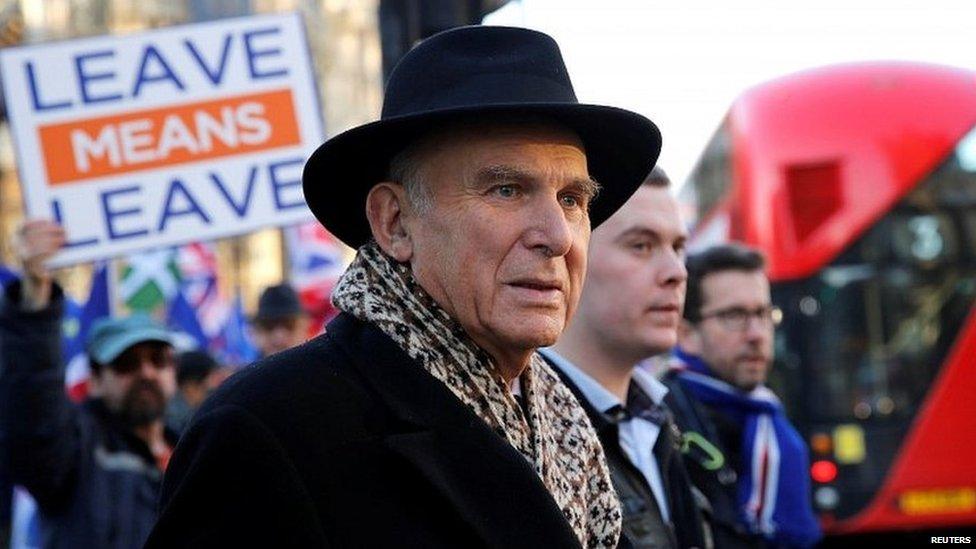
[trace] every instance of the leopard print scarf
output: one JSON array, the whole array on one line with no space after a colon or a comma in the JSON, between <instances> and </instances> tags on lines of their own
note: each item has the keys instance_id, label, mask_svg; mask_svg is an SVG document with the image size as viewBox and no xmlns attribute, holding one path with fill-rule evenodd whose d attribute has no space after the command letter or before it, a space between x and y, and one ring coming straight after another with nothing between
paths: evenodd
<instances>
[{"instance_id":1,"label":"leopard print scarf","mask_svg":"<svg viewBox=\"0 0 976 549\"><path fill-rule=\"evenodd\" d=\"M530 365L520 377L521 390L528 411L527 418L493 365L493 359L468 336L460 325L445 312L413 278L409 265L398 263L384 253L372 242L360 247L356 257L335 288L332 298L337 308L378 327L432 375L447 386L455 396L525 457L542 480L583 545L587 547L615 547L621 530L621 514L600 443L584 411L570 391L538 354L533 354Z\"/></svg>"}]
</instances>

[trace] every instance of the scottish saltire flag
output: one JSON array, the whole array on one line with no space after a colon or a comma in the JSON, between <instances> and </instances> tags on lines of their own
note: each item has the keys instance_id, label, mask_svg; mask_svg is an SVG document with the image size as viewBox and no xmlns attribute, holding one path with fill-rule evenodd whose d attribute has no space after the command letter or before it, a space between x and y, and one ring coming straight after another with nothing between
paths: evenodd
<instances>
[{"instance_id":1,"label":"scottish saltire flag","mask_svg":"<svg viewBox=\"0 0 976 549\"><path fill-rule=\"evenodd\" d=\"M298 293L303 306L313 317L310 328L310 335L315 335L326 321L337 313L331 303L330 297L332 290L348 263L346 249L344 245L317 222L313 221L285 228L284 233L290 264L289 280Z\"/></svg>"},{"instance_id":2,"label":"scottish saltire flag","mask_svg":"<svg viewBox=\"0 0 976 549\"><path fill-rule=\"evenodd\" d=\"M239 295L234 301L224 326L214 343L213 347L219 363L229 366L238 367L244 366L259 358L259 351L248 336L247 322Z\"/></svg>"},{"instance_id":3,"label":"scottish saltire flag","mask_svg":"<svg viewBox=\"0 0 976 549\"><path fill-rule=\"evenodd\" d=\"M179 291L170 303L167 312L167 324L177 335L177 346L179 351L192 350L208 350L210 346L209 338L204 333L197 316L196 312L184 296L183 292Z\"/></svg>"},{"instance_id":4,"label":"scottish saltire flag","mask_svg":"<svg viewBox=\"0 0 976 549\"><path fill-rule=\"evenodd\" d=\"M231 303L221 291L218 282L218 271L216 255L212 245L203 243L194 243L179 248L177 259L180 273L182 293L186 301L196 312L196 316L205 335L211 339L217 337L222 329L230 313Z\"/></svg>"},{"instance_id":5,"label":"scottish saltire flag","mask_svg":"<svg viewBox=\"0 0 976 549\"><path fill-rule=\"evenodd\" d=\"M90 372L85 347L85 340L92 323L99 318L111 315L108 278L109 274L109 266L103 262L96 265L87 302L83 306L66 299L65 315L62 321L62 344L63 358L66 362L65 382L69 395L73 400L80 401L87 395L88 380Z\"/></svg>"}]
</instances>

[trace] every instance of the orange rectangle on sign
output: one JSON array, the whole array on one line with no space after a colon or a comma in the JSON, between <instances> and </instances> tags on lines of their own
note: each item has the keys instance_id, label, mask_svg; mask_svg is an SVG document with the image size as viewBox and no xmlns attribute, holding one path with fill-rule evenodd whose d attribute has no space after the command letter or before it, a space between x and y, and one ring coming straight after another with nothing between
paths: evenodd
<instances>
[{"instance_id":1,"label":"orange rectangle on sign","mask_svg":"<svg viewBox=\"0 0 976 549\"><path fill-rule=\"evenodd\" d=\"M274 91L230 97L207 101L54 124L40 127L39 135L49 183L53 185L69 183L104 176L170 166L300 144L300 137L292 93L288 88Z\"/></svg>"}]
</instances>

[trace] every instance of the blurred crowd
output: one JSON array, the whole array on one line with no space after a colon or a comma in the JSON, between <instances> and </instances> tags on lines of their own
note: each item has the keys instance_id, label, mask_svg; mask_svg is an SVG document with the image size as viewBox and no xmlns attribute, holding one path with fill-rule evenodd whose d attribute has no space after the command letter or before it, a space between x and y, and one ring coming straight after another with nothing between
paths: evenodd
<instances>
[{"instance_id":1,"label":"blurred crowd","mask_svg":"<svg viewBox=\"0 0 976 549\"><path fill-rule=\"evenodd\" d=\"M499 547L811 547L822 537L810 501L808 449L767 384L779 311L773 306L762 254L731 243L686 255L688 235L666 173L654 165L662 143L655 124L634 112L578 104L556 44L545 34L516 28L466 27L437 35L408 53L390 78L383 121L334 137L315 152L304 171L306 202L327 229L358 252L331 295L339 315L306 344L310 320L293 288L284 283L264 290L249 324L261 357L234 374L204 349L186 349L173 330L149 314L105 315L88 329L83 348L90 372L86 394L68 398L61 342L65 297L46 262L66 245L65 231L53 221L30 219L15 234L19 276L5 286L0 306L0 467L4 502L15 484L28 494L37 510L15 527L16 547L348 546ZM650 356L666 357L666 372L654 372L641 365ZM359 153L367 150L389 173L364 168ZM325 173L342 175L343 192L320 185Z\"/></svg>"}]
</instances>

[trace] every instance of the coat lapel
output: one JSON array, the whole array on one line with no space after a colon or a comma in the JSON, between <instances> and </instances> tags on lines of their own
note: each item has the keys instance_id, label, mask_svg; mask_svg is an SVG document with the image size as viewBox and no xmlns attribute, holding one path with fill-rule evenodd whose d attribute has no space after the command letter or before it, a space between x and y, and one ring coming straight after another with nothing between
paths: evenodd
<instances>
[{"instance_id":1,"label":"coat lapel","mask_svg":"<svg viewBox=\"0 0 976 549\"><path fill-rule=\"evenodd\" d=\"M406 425L403 431L386 435L386 446L407 460L452 503L462 517L490 546L547 546L570 547L580 543L550 494L527 460L513 447L466 406L444 385L430 374L377 328L343 314L329 325L328 330L353 358L354 365L383 401Z\"/></svg>"}]
</instances>

